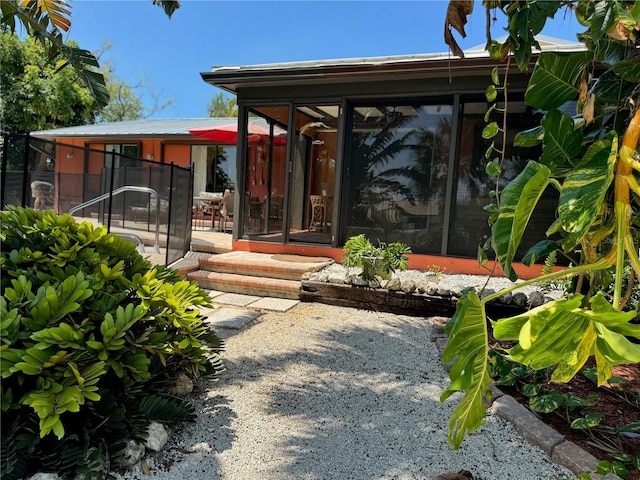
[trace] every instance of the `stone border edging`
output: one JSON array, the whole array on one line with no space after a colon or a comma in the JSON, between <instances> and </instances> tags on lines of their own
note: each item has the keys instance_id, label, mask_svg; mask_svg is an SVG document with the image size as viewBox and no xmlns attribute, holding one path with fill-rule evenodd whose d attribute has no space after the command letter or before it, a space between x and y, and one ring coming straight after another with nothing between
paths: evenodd
<instances>
[{"instance_id":1,"label":"stone border edging","mask_svg":"<svg viewBox=\"0 0 640 480\"><path fill-rule=\"evenodd\" d=\"M573 442L566 440L564 436L545 423L513 397L504 393L492 384L493 401L488 410L489 414L496 414L513 425L514 429L527 441L543 450L554 462L565 467L577 476L582 473L595 471L598 465L598 459ZM439 319L432 325L431 341L434 342L441 357L447 342L447 337L443 330L447 319L440 317L430 317ZM590 475L593 480L623 480L618 476L612 473L606 475L594 474ZM444 364L445 369L449 371L449 366Z\"/></svg>"}]
</instances>

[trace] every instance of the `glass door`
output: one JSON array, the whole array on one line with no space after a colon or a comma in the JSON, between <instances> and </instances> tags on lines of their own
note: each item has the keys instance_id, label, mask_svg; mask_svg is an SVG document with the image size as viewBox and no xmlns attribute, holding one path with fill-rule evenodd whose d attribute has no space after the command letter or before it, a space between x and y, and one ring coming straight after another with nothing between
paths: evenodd
<instances>
[{"instance_id":1,"label":"glass door","mask_svg":"<svg viewBox=\"0 0 640 480\"><path fill-rule=\"evenodd\" d=\"M289 227L289 242L297 242L330 244L334 230L333 221L336 147L337 143L337 126L339 111L339 105L310 105L297 107L294 120L296 128L295 147L292 159L290 183L290 203L288 223Z\"/></svg>"},{"instance_id":2,"label":"glass door","mask_svg":"<svg viewBox=\"0 0 640 480\"><path fill-rule=\"evenodd\" d=\"M262 241L283 242L285 193L287 165L286 161L288 140L287 127L289 108L285 107L262 107L251 109L248 119L248 135L245 171L245 188L243 230L245 237Z\"/></svg>"}]
</instances>

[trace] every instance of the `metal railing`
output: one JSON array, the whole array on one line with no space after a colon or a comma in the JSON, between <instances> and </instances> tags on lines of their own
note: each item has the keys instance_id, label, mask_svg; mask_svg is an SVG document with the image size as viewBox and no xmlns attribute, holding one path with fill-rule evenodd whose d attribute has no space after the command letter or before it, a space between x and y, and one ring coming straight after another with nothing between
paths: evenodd
<instances>
[{"instance_id":1,"label":"metal railing","mask_svg":"<svg viewBox=\"0 0 640 480\"><path fill-rule=\"evenodd\" d=\"M165 264L169 265L184 257L191 247L191 223L193 188L193 167L178 165L119 154L105 150L80 146L33 137L28 133L2 131L0 137L0 208L10 205L50 210L60 215L81 203L123 186L137 186L151 188L160 196L159 234L163 247L166 234L166 247ZM133 224L127 225L128 231L143 228L137 223L144 221L144 229L152 234L153 216L157 210L149 193L128 192L115 197L108 203L101 202L84 209L81 215L100 219L110 232L111 223L121 219L123 229L126 223L133 219ZM36 197L29 187L33 181L44 181L54 186L54 193L45 197L44 202ZM147 206L141 206L144 199Z\"/></svg>"},{"instance_id":2,"label":"metal railing","mask_svg":"<svg viewBox=\"0 0 640 480\"><path fill-rule=\"evenodd\" d=\"M126 185L117 188L110 192L101 195L71 208L68 212L70 215L87 207L95 204L121 193L129 191L148 193L155 197L156 201L156 226L155 237L154 254L160 254L159 243L159 232L160 206L160 200L158 194L155 190L150 188L130 185Z\"/></svg>"},{"instance_id":3,"label":"metal railing","mask_svg":"<svg viewBox=\"0 0 640 480\"><path fill-rule=\"evenodd\" d=\"M141 237L135 234L131 233L129 233L119 232L117 235L123 238L128 241L135 244L138 252L142 254L145 254L144 243Z\"/></svg>"}]
</instances>

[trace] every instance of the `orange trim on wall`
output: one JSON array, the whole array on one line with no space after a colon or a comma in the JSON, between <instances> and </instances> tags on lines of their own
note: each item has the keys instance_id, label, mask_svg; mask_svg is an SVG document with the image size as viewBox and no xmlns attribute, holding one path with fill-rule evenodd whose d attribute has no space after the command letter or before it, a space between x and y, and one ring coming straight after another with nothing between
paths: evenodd
<instances>
[{"instance_id":1,"label":"orange trim on wall","mask_svg":"<svg viewBox=\"0 0 640 480\"><path fill-rule=\"evenodd\" d=\"M340 263L343 252L341 248L337 248L318 246L273 243L242 240L234 240L232 243L232 251L242 251L273 254L289 254L305 256L319 256L328 257Z\"/></svg>"},{"instance_id":2,"label":"orange trim on wall","mask_svg":"<svg viewBox=\"0 0 640 480\"><path fill-rule=\"evenodd\" d=\"M273 254L289 254L307 256L320 256L332 258L335 262L340 262L343 255L343 248L337 248L318 246L272 243L241 240L233 240L232 245L232 251L243 251ZM488 270L478 264L477 260L473 259L414 254L409 254L409 269L418 270L428 270L435 266L443 269L445 274L454 274L488 275ZM526 280L540 276L544 265L536 265L528 267L520 263L514 262L513 266L521 279ZM504 276L503 271L498 264L494 276ZM563 267L554 267L554 271L561 271Z\"/></svg>"}]
</instances>

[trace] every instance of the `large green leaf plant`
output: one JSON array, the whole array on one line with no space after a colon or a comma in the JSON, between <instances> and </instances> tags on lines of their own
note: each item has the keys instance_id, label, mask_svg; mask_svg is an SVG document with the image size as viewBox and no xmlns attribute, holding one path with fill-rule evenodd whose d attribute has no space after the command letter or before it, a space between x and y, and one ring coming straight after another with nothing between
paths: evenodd
<instances>
[{"instance_id":1,"label":"large green leaf plant","mask_svg":"<svg viewBox=\"0 0 640 480\"><path fill-rule=\"evenodd\" d=\"M639 175L640 102L640 0L556 1L539 2L531 0L500 2L484 0L486 9L499 8L508 18L508 36L504 42L492 41L487 45L493 58L516 62L521 70L528 69L534 47L540 49L535 38L546 22L564 8L570 8L586 31L578 36L585 49L568 53L540 53L533 69L525 96L526 104L545 112L540 126L517 135L513 143L519 146L542 145L542 156L529 164L500 192L495 191L490 247L505 275L514 282L518 277L514 258L536 204L545 190L552 187L559 191L556 221L547 229L547 235L524 256L523 263L531 264L551 253L571 257L573 266L519 283L481 298L474 290L461 297L455 313L446 328L449 339L442 361L451 363L450 384L440 397L443 402L457 392L463 394L449 422L449 442L457 450L466 435L483 425L490 393L489 324L496 339L512 343L505 353L510 360L538 369L553 368L552 382L567 382L593 357L599 385L611 377L613 366L640 362L640 328L636 312L625 308L627 295L623 291L623 273L629 265L639 276L638 238L640 188ZM488 319L485 307L488 302L523 286L553 281L562 277L573 278L574 290L566 296L511 318ZM499 71L495 70L486 96L491 103L508 83L499 81ZM488 123L485 139L505 131L499 121ZM499 176L501 161L499 156L489 162L487 170ZM569 101L577 101L577 112L572 117L561 108ZM501 109L492 107L487 115L487 120Z\"/></svg>"},{"instance_id":2,"label":"large green leaf plant","mask_svg":"<svg viewBox=\"0 0 640 480\"><path fill-rule=\"evenodd\" d=\"M177 396L172 385L202 377L214 379L224 371L220 355L224 343L204 321L200 307L210 305L207 293L169 268L153 265L138 253L134 244L89 223L77 223L71 216L14 207L0 213L0 265L2 269L0 300L0 434L0 469L7 480L25 478L38 471L55 471L65 478L105 478L121 455L128 440L141 440L151 420L172 423L195 419L194 411L187 398Z\"/></svg>"}]
</instances>

